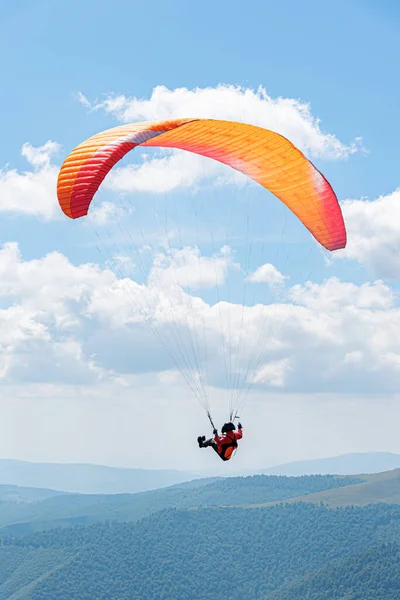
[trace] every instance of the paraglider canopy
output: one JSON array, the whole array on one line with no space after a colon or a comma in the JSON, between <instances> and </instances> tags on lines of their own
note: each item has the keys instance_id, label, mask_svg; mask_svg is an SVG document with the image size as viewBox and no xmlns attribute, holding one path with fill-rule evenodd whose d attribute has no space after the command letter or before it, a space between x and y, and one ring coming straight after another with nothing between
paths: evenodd
<instances>
[{"instance_id":1,"label":"paraglider canopy","mask_svg":"<svg viewBox=\"0 0 400 600\"><path fill-rule=\"evenodd\" d=\"M63 163L58 179L57 192L60 205L66 215L74 219L86 215L93 197L101 183L114 165L128 152L137 146L154 146L182 149L211 158L242 172L272 192L297 216L322 246L331 251L346 247L346 233L341 210L334 192L329 183L310 161L288 140L277 133L251 125L228 121L201 119L179 119L167 121L137 123L109 129L90 138L73 150Z\"/></svg>"}]
</instances>

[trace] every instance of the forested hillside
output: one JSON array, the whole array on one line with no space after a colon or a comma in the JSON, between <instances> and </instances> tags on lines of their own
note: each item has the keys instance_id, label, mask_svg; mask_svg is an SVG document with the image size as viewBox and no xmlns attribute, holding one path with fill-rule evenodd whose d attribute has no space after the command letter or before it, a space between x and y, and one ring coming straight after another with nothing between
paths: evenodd
<instances>
[{"instance_id":1,"label":"forested hillside","mask_svg":"<svg viewBox=\"0 0 400 600\"><path fill-rule=\"evenodd\" d=\"M0 505L0 535L9 534L22 534L58 526L81 525L107 520L134 521L160 510L171 507L183 508L205 506L243 506L273 502L303 496L350 485L355 485L361 480L357 478L336 478L332 476L308 476L293 478L260 475L242 478L230 478L214 481L202 480L158 490L131 495L59 495L36 503L20 504L9 502Z\"/></svg>"},{"instance_id":2,"label":"forested hillside","mask_svg":"<svg viewBox=\"0 0 400 600\"><path fill-rule=\"evenodd\" d=\"M310 574L286 586L283 586L263 600L326 600L330 598L348 600L400 600L400 546L396 544L386 544L370 548L359 554L334 561L331 565L314 573Z\"/></svg>"},{"instance_id":3,"label":"forested hillside","mask_svg":"<svg viewBox=\"0 0 400 600\"><path fill-rule=\"evenodd\" d=\"M49 498L50 498L64 494L62 492L34 487L33 488L27 487L23 487L12 485L0 485L0 504L3 503L19 504L38 503Z\"/></svg>"},{"instance_id":4,"label":"forested hillside","mask_svg":"<svg viewBox=\"0 0 400 600\"><path fill-rule=\"evenodd\" d=\"M396 469L388 472L371 475L363 475L357 476L363 481L343 487L338 487L314 493L314 494L296 498L296 501L300 500L304 500L308 502L323 503L333 507L355 505L361 506L379 502L390 504L400 504L400 469Z\"/></svg>"},{"instance_id":5,"label":"forested hillside","mask_svg":"<svg viewBox=\"0 0 400 600\"><path fill-rule=\"evenodd\" d=\"M264 508L207 508L187 510L166 510L136 523L97 524L92 526L53 530L24 537L3 539L1 562L7 568L1 573L0 600L5 600L19 589L18 600L117 600L207 600L216 594L235 600L278 600L281 592L283 600L318 600L341 597L323 594L342 580L346 600L365 600L361 590L380 589L374 600L395 600L394 590L400 590L400 576L398 568L398 545L400 541L400 507L381 504L367 507L334 509L302 503L285 504ZM383 595L383 582L390 587L392 596ZM369 567L360 572L360 564Z\"/></svg>"}]
</instances>

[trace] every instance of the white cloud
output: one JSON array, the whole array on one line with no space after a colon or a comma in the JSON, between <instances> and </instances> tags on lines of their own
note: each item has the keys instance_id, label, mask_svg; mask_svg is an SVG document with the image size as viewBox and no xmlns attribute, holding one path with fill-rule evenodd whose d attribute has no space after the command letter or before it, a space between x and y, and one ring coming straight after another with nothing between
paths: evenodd
<instances>
[{"instance_id":1,"label":"white cloud","mask_svg":"<svg viewBox=\"0 0 400 600\"><path fill-rule=\"evenodd\" d=\"M1 377L7 381L52 381L53 379L67 383L75 381L89 381L102 374L102 369L95 365L89 356L84 357L83 342L79 335L83 335L82 320L87 314L80 312L81 305L96 280L109 277L106 272L102 273L94 266L88 265L78 268L74 267L61 254L53 253L39 260L23 261L16 243L5 245L0 252L0 275L2 282L0 293L3 307L0 311L1 332L0 343L2 357L0 369Z\"/></svg>"},{"instance_id":2,"label":"white cloud","mask_svg":"<svg viewBox=\"0 0 400 600\"><path fill-rule=\"evenodd\" d=\"M269 263L259 266L256 271L248 276L247 279L252 282L259 283L266 283L270 285L280 285L284 283L285 279L288 279L289 277L284 275L277 270L275 266Z\"/></svg>"},{"instance_id":3,"label":"white cloud","mask_svg":"<svg viewBox=\"0 0 400 600\"><path fill-rule=\"evenodd\" d=\"M334 158L343 158L359 150L359 141L345 145L332 134L323 133L320 127L319 119L312 116L310 105L295 99L285 98L272 99L263 87L254 89L222 84L215 87L189 89L185 88L168 89L164 86L155 86L149 99L133 97L129 98L123 96L111 97L102 102L93 103L92 108L103 109L117 117L120 121L127 122L139 120L159 120L177 118L209 118L241 121L277 131L286 137L303 150L316 156ZM84 106L88 106L88 99L82 96L81 101Z\"/></svg>"},{"instance_id":4,"label":"white cloud","mask_svg":"<svg viewBox=\"0 0 400 600\"><path fill-rule=\"evenodd\" d=\"M92 108L92 104L84 94L80 92L79 92L75 95L78 102L79 102L86 108Z\"/></svg>"},{"instance_id":5,"label":"white cloud","mask_svg":"<svg viewBox=\"0 0 400 600\"><path fill-rule=\"evenodd\" d=\"M335 253L335 258L348 258L353 259L365 265L372 271L374 275L379 277L398 278L400 274L400 264L398 258L400 251L400 189L388 195L382 196L375 200L347 200L342 203L342 208L348 234L348 242L346 248Z\"/></svg>"},{"instance_id":6,"label":"white cloud","mask_svg":"<svg viewBox=\"0 0 400 600\"><path fill-rule=\"evenodd\" d=\"M231 249L227 246L223 246L219 253L209 257L201 256L199 248L186 247L181 249L172 249L169 254L160 253L155 256L154 263L149 275L149 281L161 288L176 286L193 290L205 289L221 285L225 282L229 267L238 267L232 263L232 256Z\"/></svg>"},{"instance_id":7,"label":"white cloud","mask_svg":"<svg viewBox=\"0 0 400 600\"><path fill-rule=\"evenodd\" d=\"M179 188L194 188L198 183L207 181L213 178L217 184L230 183L243 183L244 176L221 164L210 159L183 151L168 151L154 158L150 155L141 155L142 162L124 167L114 168L107 177L104 183L105 188L113 191L126 192L167 193Z\"/></svg>"},{"instance_id":8,"label":"white cloud","mask_svg":"<svg viewBox=\"0 0 400 600\"><path fill-rule=\"evenodd\" d=\"M196 385L198 370L208 374L210 384L225 387L235 381L237 389L254 379L256 386L279 387L283 390L297 391L397 389L397 377L400 361L400 343L397 333L400 326L400 312L393 291L381 281L356 285L333 277L320 284L310 282L288 288L286 301L269 305L242 306L222 300L211 304L192 291L223 284L229 268L237 268L227 247L214 256L202 256L193 248L172 251L172 255L156 254L147 284L138 284L132 278L117 279L113 272L92 264L73 265L60 253L54 252L40 259L24 261L16 244L7 244L0 252L0 308L2 358L0 372L4 381L62 381L72 383L115 380L138 373L171 371L179 368L190 373L191 381ZM150 328L156 331L176 360L177 364L166 354ZM119 265L124 269L125 257L119 257Z\"/></svg>"},{"instance_id":9,"label":"white cloud","mask_svg":"<svg viewBox=\"0 0 400 600\"><path fill-rule=\"evenodd\" d=\"M353 364L357 365L358 364L362 364L364 357L363 352L359 351L353 351L345 354L344 361L349 364Z\"/></svg>"},{"instance_id":10,"label":"white cloud","mask_svg":"<svg viewBox=\"0 0 400 600\"><path fill-rule=\"evenodd\" d=\"M195 249L184 249L173 254L173 259L157 254L147 287L128 278L118 279L112 271L100 269L97 265L87 264L75 266L58 252L51 253L41 259L24 261L16 243L4 245L0 252L1 304L0 318L1 324L0 345L3 349L3 362L0 366L1 375L6 380L33 378L46 380L87 381L108 375L112 378L127 372L161 370L174 366L144 322L151 319L153 328L164 330L163 339L174 356L183 357L178 351L191 335L190 329L201 316L202 300L190 297L176 283L176 278L183 284L193 288L199 285L199 269L204 287L223 282L231 259L229 249L223 248L219 254L210 258L200 257ZM117 256L118 269L126 269L126 257ZM183 354L190 362L190 349Z\"/></svg>"},{"instance_id":11,"label":"white cloud","mask_svg":"<svg viewBox=\"0 0 400 600\"><path fill-rule=\"evenodd\" d=\"M288 372L291 369L289 360L285 358L283 359L269 362L261 368L254 374L253 379L255 383L265 383L271 386L276 387L283 387L285 383L286 376Z\"/></svg>"},{"instance_id":12,"label":"white cloud","mask_svg":"<svg viewBox=\"0 0 400 600\"><path fill-rule=\"evenodd\" d=\"M342 282L336 277L332 277L326 281L323 285L308 282L304 285L296 285L291 288L290 293L290 298L297 303L318 311L340 310L345 308L386 309L390 308L393 304L394 299L392 289L379 280L372 283L366 283L359 286L350 282Z\"/></svg>"},{"instance_id":13,"label":"white cloud","mask_svg":"<svg viewBox=\"0 0 400 600\"><path fill-rule=\"evenodd\" d=\"M329 389L356 390L395 390L396 359L392 358L400 352L400 345L395 333L400 324L400 312L391 289L380 281L358 285L341 282L336 278L332 278L320 285L308 283L304 286L294 286L290 292L290 296L298 305L297 324L298 332L294 323L289 326L294 336L298 341L297 363L298 375L306 379L310 369L320 372L322 378Z\"/></svg>"},{"instance_id":14,"label":"white cloud","mask_svg":"<svg viewBox=\"0 0 400 600\"><path fill-rule=\"evenodd\" d=\"M98 206L97 205L95 210L90 211L87 216L87 220L92 223L96 226L102 226L107 225L113 221L117 223L123 214L127 215L133 212L132 207L126 208L121 207L112 202L104 201Z\"/></svg>"},{"instance_id":15,"label":"white cloud","mask_svg":"<svg viewBox=\"0 0 400 600\"><path fill-rule=\"evenodd\" d=\"M47 141L43 146L39 147L34 147L29 143L25 143L22 148L21 154L25 157L30 164L36 168L41 168L50 166L52 156L56 154L60 151L60 146L55 142L51 141Z\"/></svg>"},{"instance_id":16,"label":"white cloud","mask_svg":"<svg viewBox=\"0 0 400 600\"><path fill-rule=\"evenodd\" d=\"M18 213L28 215L35 215L47 220L63 216L56 198L56 184L59 168L51 164L51 157L59 151L59 146L54 142L49 141L40 147L34 147L27 143L22 148L22 154L33 167L33 171L27 171L21 172L9 166L4 167L0 172L0 212L7 213Z\"/></svg>"}]
</instances>

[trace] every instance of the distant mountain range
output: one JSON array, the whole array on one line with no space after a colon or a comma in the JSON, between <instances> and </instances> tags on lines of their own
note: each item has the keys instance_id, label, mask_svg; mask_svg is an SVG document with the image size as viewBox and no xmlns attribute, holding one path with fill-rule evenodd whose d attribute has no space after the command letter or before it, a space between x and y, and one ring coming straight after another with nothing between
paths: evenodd
<instances>
[{"instance_id":1,"label":"distant mountain range","mask_svg":"<svg viewBox=\"0 0 400 600\"><path fill-rule=\"evenodd\" d=\"M176 470L161 470L125 469L87 464L37 463L25 462L16 460L0 459L0 484L6 484L26 487L45 488L66 492L89 494L135 493L170 486L197 478L195 474Z\"/></svg>"},{"instance_id":2,"label":"distant mountain range","mask_svg":"<svg viewBox=\"0 0 400 600\"><path fill-rule=\"evenodd\" d=\"M37 488L44 488L64 492L86 494L117 494L136 493L158 489L194 480L203 479L212 476L224 477L224 470L221 466L210 472L195 472L172 470L155 470L120 468L85 464L35 463L14 460L0 459L0 485L8 485ZM349 454L330 458L300 461L279 465L255 472L246 471L231 473L232 476L243 476L255 474L295 476L321 474L351 475L359 473L368 474L389 471L400 467L400 455L382 452Z\"/></svg>"},{"instance_id":3,"label":"distant mountain range","mask_svg":"<svg viewBox=\"0 0 400 600\"><path fill-rule=\"evenodd\" d=\"M280 465L263 470L262 473L276 475L296 476L316 474L327 474L350 475L362 473L365 474L372 474L392 470L400 467L400 455L398 454L383 452L372 452L370 453L357 453L347 454L329 458L298 461Z\"/></svg>"}]
</instances>

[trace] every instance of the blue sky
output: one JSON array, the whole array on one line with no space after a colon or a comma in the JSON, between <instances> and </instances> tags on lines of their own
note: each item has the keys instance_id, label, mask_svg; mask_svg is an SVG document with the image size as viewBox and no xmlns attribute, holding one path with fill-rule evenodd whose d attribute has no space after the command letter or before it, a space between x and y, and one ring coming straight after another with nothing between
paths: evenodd
<instances>
[{"instance_id":1,"label":"blue sky","mask_svg":"<svg viewBox=\"0 0 400 600\"><path fill-rule=\"evenodd\" d=\"M73 92L82 91L90 98L100 97L109 92L146 97L154 86L162 84L168 87L203 87L226 83L256 87L263 85L271 96L298 98L311 103L314 114L321 118L324 129L334 132L340 139L349 140L361 135L372 156L360 156L342 168L336 186L339 194L357 197L388 192L396 186L396 141L400 126L393 116L397 111L398 82L395 75L400 56L397 42L399 33L399 10L394 2L337 2L322 9L318 1L247 2L245 11L242 2L213 2L191 3L175 1L167 3L115 2L84 2L22 2L2 7L1 53L7 57L2 73L4 90L1 100L2 115L7 115L2 124L1 161L17 163L21 144L26 140L37 146L51 136L70 149L80 139L111 123L99 114L89 118L74 101Z\"/></svg>"},{"instance_id":2,"label":"blue sky","mask_svg":"<svg viewBox=\"0 0 400 600\"><path fill-rule=\"evenodd\" d=\"M69 220L59 218L54 190L55 176L63 158L80 142L99 130L142 117L158 119L158 111L177 111L200 107L204 114L223 118L225 102L228 116L275 128L301 146L328 178L341 201L351 242L347 254L329 264L294 218L272 201L264 207L265 191L232 179L217 187L214 181L227 171L207 171L201 162L182 163L174 155L155 153L148 159L158 178L166 174L165 166L188 171L188 181L173 181L169 189L151 189L142 153L136 153L137 171L129 171L130 158L125 158L117 175L99 194L99 203L129 201L136 208L131 224L139 222L153 234L159 225L140 212L142 204L183 206L180 225L196 247L193 202L199 209L200 235L209 233L203 221L213 204L212 222L218 225L234 199L251 203L253 238L277 234L277 240L269 244L266 261L265 242L255 242L249 274L268 261L289 280L281 297L286 307L296 304L296 316L287 316L284 343L260 370L253 401L258 408L248 415L250 429L274 407L276 419L292 432L290 450L278 437L260 459L265 466L298 456L315 456L350 450L387 449L400 452L390 435L376 436L372 432L379 412L383 431L399 414L395 396L400 360L393 324L400 323L397 299L399 269L396 259L400 246L398 175L400 123L398 118L400 9L396 1L339 1L332 4L309 0L189 2L27 1L1 6L0 50L3 55L0 156L1 242L18 244L4 254L2 303L4 323L15 323L0 341L6 355L0 370L6 392L4 430L22 429L16 442L4 435L0 455L31 459L84 460L141 466L194 466L198 460L195 451L184 463L173 448L161 464L155 455L146 465L136 465L128 430L120 434L131 408L130 397L143 397L149 412L142 415L144 425L152 417L152 402L162 403L166 393L175 398L181 426L188 429L187 444L198 429L190 424L202 415L185 407L186 392L175 377L172 366L159 355L154 341L140 330L134 333L119 295L121 322L112 319L105 264L83 224L73 228ZM221 267L221 285L196 294L206 301L197 314L213 319L212 307L220 296L230 302L241 299L243 281L232 263L246 263L244 244L237 244L232 256L220 253L221 242L215 250ZM109 421L108 395L121 398L115 418L116 450L107 452L101 442L101 430ZM334 435L346 413L347 424L365 417L365 437ZM61 435L62 423L75 423L82 422L82 443L71 449L69 434ZM318 395L328 397L336 427L326 429ZM253 301L270 302L276 300L268 284L251 290ZM59 409L43 426L39 406L46 406L56 396ZM28 411L44 439L39 449L24 418ZM226 387L215 373L211 381L218 408ZM304 444L299 429L320 430L322 435ZM89 435L95 402L104 418ZM211 355L219 368L218 342L210 333ZM254 466L253 445L244 455L242 466ZM205 262L213 251L209 240L200 244ZM297 240L279 251L281 235ZM237 230L244 215L239 208L233 221ZM173 434L173 418L164 417L168 434ZM98 225L103 242L111 229ZM86 262L98 262L98 272L88 270ZM65 288L58 298L51 284L52 275L58 289ZM365 393L370 393L368 411L363 404ZM144 279L136 270L131 276L140 283ZM43 200L40 210L25 208ZM289 409L304 403L304 413ZM330 361L342 364L336 371L329 366ZM44 258L56 250L60 258ZM134 188L135 175L142 187ZM348 322L339 318L346 311ZM119 96L119 107L111 101Z\"/></svg>"}]
</instances>

